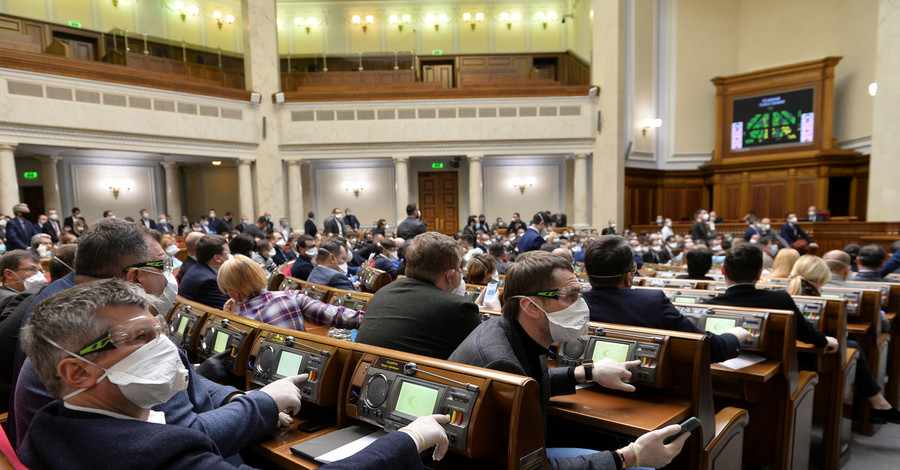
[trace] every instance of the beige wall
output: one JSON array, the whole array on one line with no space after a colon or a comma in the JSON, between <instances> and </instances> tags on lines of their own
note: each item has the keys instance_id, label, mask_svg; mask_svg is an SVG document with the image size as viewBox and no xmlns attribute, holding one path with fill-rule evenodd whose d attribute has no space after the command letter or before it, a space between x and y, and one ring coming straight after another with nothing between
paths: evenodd
<instances>
[{"instance_id":1,"label":"beige wall","mask_svg":"<svg viewBox=\"0 0 900 470\"><path fill-rule=\"evenodd\" d=\"M527 223L538 210L550 210L555 213L559 209L566 209L559 206L558 200L562 189L559 184L560 168L559 164L529 164L525 163L520 166L511 167L505 166L484 166L484 193L485 213L493 224L497 216L502 218L508 223L513 212L518 212ZM534 178L534 186L526 188L524 193L513 187L513 179Z\"/></svg>"},{"instance_id":2,"label":"beige wall","mask_svg":"<svg viewBox=\"0 0 900 470\"><path fill-rule=\"evenodd\" d=\"M79 207L88 224L100 219L103 211L112 210L120 219L129 216L138 219L141 209L146 209L154 216L160 212L153 202L157 191L152 168L148 167L85 164L72 164L71 168L74 185L75 200L73 205ZM112 183L120 183L119 199L115 199L109 188Z\"/></svg>"},{"instance_id":3,"label":"beige wall","mask_svg":"<svg viewBox=\"0 0 900 470\"><path fill-rule=\"evenodd\" d=\"M183 208L193 221L203 215L207 214L210 208L216 209L217 217L221 218L226 212L231 211L235 213L235 220L239 223L243 214L239 214L238 181L238 171L236 166L221 167L193 166L184 166L186 187L187 203ZM252 214L248 214L252 219L256 219ZM273 213L273 217L277 218L279 216ZM170 214L175 218L175 214Z\"/></svg>"},{"instance_id":4,"label":"beige wall","mask_svg":"<svg viewBox=\"0 0 900 470\"><path fill-rule=\"evenodd\" d=\"M654 78L656 73L656 42L655 1L634 2L634 31L633 35L634 45L634 106L632 114L632 122L629 123L634 140L634 150L644 152L654 152L654 140L656 135L653 130L648 131L646 137L642 133L642 119L647 118L658 118L655 106L655 82Z\"/></svg>"},{"instance_id":5,"label":"beige wall","mask_svg":"<svg viewBox=\"0 0 900 470\"><path fill-rule=\"evenodd\" d=\"M343 210L348 207L359 219L361 226L370 226L376 220L383 218L390 223L395 220L393 199L394 175L392 167L378 167L374 168L317 168L313 169L316 221L318 226L322 227L325 220L336 206ZM364 188L357 199L352 192L344 189L344 182L354 185L360 184ZM295 228L301 226L294 221Z\"/></svg>"}]
</instances>

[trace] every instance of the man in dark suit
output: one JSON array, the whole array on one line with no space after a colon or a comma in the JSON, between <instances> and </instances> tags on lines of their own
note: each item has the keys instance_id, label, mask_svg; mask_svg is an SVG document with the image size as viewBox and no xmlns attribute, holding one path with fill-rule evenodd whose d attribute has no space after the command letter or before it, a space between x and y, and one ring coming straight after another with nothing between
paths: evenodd
<instances>
[{"instance_id":1,"label":"man in dark suit","mask_svg":"<svg viewBox=\"0 0 900 470\"><path fill-rule=\"evenodd\" d=\"M217 216L215 209L209 209L208 214L208 227L209 233L216 234L221 233L219 225L220 225L220 221Z\"/></svg>"},{"instance_id":2,"label":"man in dark suit","mask_svg":"<svg viewBox=\"0 0 900 470\"><path fill-rule=\"evenodd\" d=\"M715 280L707 275L712 265L712 251L705 247L698 247L686 252L685 257L687 264L688 273L676 276L676 278L681 279L706 280L711 281Z\"/></svg>"},{"instance_id":3,"label":"man in dark suit","mask_svg":"<svg viewBox=\"0 0 900 470\"><path fill-rule=\"evenodd\" d=\"M198 241L205 235L201 232L189 232L185 239L185 247L187 255L180 268L176 277L179 285L188 271L197 264L196 250Z\"/></svg>"},{"instance_id":4,"label":"man in dark suit","mask_svg":"<svg viewBox=\"0 0 900 470\"><path fill-rule=\"evenodd\" d=\"M71 211L72 216L65 218L63 226L63 230L70 233L74 233L74 224L75 220L85 220L80 215L81 211L78 207L74 207Z\"/></svg>"},{"instance_id":5,"label":"man in dark suit","mask_svg":"<svg viewBox=\"0 0 900 470\"><path fill-rule=\"evenodd\" d=\"M512 216L510 224L507 228L506 235L509 236L517 234L519 229L527 230L527 225L522 221L519 212L514 212Z\"/></svg>"},{"instance_id":6,"label":"man in dark suit","mask_svg":"<svg viewBox=\"0 0 900 470\"><path fill-rule=\"evenodd\" d=\"M315 214L311 210L308 214L308 218L305 222L304 227L305 234L310 236L310 237L314 238L318 232L317 227L315 221Z\"/></svg>"},{"instance_id":7,"label":"man in dark suit","mask_svg":"<svg viewBox=\"0 0 900 470\"><path fill-rule=\"evenodd\" d=\"M174 228L171 224L165 214L159 214L158 218L156 222L156 229L161 233L174 233Z\"/></svg>"},{"instance_id":8,"label":"man in dark suit","mask_svg":"<svg viewBox=\"0 0 900 470\"><path fill-rule=\"evenodd\" d=\"M342 221L343 215L342 211L338 208L334 208L331 215L325 219L323 233L327 235L332 234L341 236L345 236L347 232L347 228Z\"/></svg>"},{"instance_id":9,"label":"man in dark suit","mask_svg":"<svg viewBox=\"0 0 900 470\"><path fill-rule=\"evenodd\" d=\"M145 209L140 209L140 218L139 223L150 229L156 229L156 224L150 217L149 212Z\"/></svg>"},{"instance_id":10,"label":"man in dark suit","mask_svg":"<svg viewBox=\"0 0 900 470\"><path fill-rule=\"evenodd\" d=\"M296 249L299 253L298 257L291 266L290 276L306 281L314 268L313 260L317 257L318 250L317 250L314 239L308 235L303 235L298 238L296 245Z\"/></svg>"},{"instance_id":11,"label":"man in dark suit","mask_svg":"<svg viewBox=\"0 0 900 470\"><path fill-rule=\"evenodd\" d=\"M345 226L355 231L359 231L360 227L360 223L357 217L352 214L349 208L345 208L344 213L344 217L343 221Z\"/></svg>"},{"instance_id":12,"label":"man in dark suit","mask_svg":"<svg viewBox=\"0 0 900 470\"><path fill-rule=\"evenodd\" d=\"M887 282L895 282L883 278L880 273L880 268L886 257L886 251L879 245L875 244L871 244L861 248L857 256L856 261L858 268L858 274L851 280L858 281Z\"/></svg>"},{"instance_id":13,"label":"man in dark suit","mask_svg":"<svg viewBox=\"0 0 900 470\"><path fill-rule=\"evenodd\" d=\"M900 241L894 241L891 246L892 256L888 260L882 267L879 274L883 277L896 271L900 266Z\"/></svg>"},{"instance_id":14,"label":"man in dark suit","mask_svg":"<svg viewBox=\"0 0 900 470\"><path fill-rule=\"evenodd\" d=\"M554 227L567 227L567 216L560 209L555 215L551 216L551 221Z\"/></svg>"},{"instance_id":15,"label":"man in dark suit","mask_svg":"<svg viewBox=\"0 0 900 470\"><path fill-rule=\"evenodd\" d=\"M550 225L550 217L544 212L539 211L532 217L531 225L519 239L517 247L520 254L530 251L540 249L544 243L551 243L555 234L549 231L546 240L542 234L546 232L546 227Z\"/></svg>"},{"instance_id":16,"label":"man in dark suit","mask_svg":"<svg viewBox=\"0 0 900 470\"><path fill-rule=\"evenodd\" d=\"M280 266L288 261L284 251L285 247L287 243L281 232L277 231L272 234L271 244L273 247L275 252L272 257L273 260L276 266Z\"/></svg>"},{"instance_id":17,"label":"man in dark suit","mask_svg":"<svg viewBox=\"0 0 900 470\"><path fill-rule=\"evenodd\" d=\"M31 237L37 233L32 222L27 219L30 215L30 210L27 204L18 204L13 207L14 216L8 223L6 229L6 245L8 251L17 249L26 250L30 247Z\"/></svg>"},{"instance_id":18,"label":"man in dark suit","mask_svg":"<svg viewBox=\"0 0 900 470\"><path fill-rule=\"evenodd\" d=\"M761 249L756 244L742 243L728 250L723 266L723 273L728 287L725 293L715 298L704 300L705 304L736 306L754 308L766 308L793 311L796 324L797 340L812 344L818 347L825 347L827 352L836 352L839 345L837 339L828 336L811 326L788 293L784 291L757 290L755 284L761 275L763 258Z\"/></svg>"},{"instance_id":19,"label":"man in dark suit","mask_svg":"<svg viewBox=\"0 0 900 470\"><path fill-rule=\"evenodd\" d=\"M227 233L231 233L235 230L233 222L234 215L232 211L228 211L220 221L219 219L218 233L223 234Z\"/></svg>"},{"instance_id":20,"label":"man in dark suit","mask_svg":"<svg viewBox=\"0 0 900 470\"><path fill-rule=\"evenodd\" d=\"M631 289L636 267L631 249L626 238L615 235L605 235L590 243L585 252L585 269L589 277L592 289L583 295L590 309L591 320L610 323L706 334L710 339L710 359L714 364L740 355L740 343L750 339L750 333L739 327L732 328L726 333L719 335L701 331L675 308L662 291Z\"/></svg>"},{"instance_id":21,"label":"man in dark suit","mask_svg":"<svg viewBox=\"0 0 900 470\"><path fill-rule=\"evenodd\" d=\"M785 216L785 223L781 229L781 236L789 246L802 237L808 244L813 243L810 238L798 223L798 219L796 213L792 212Z\"/></svg>"},{"instance_id":22,"label":"man in dark suit","mask_svg":"<svg viewBox=\"0 0 900 470\"><path fill-rule=\"evenodd\" d=\"M218 288L217 277L218 268L230 257L230 249L224 237L217 235L204 235L198 240L196 249L197 263L184 276L179 286L178 294L189 300L201 303L220 310L229 298Z\"/></svg>"},{"instance_id":23,"label":"man in dark suit","mask_svg":"<svg viewBox=\"0 0 900 470\"><path fill-rule=\"evenodd\" d=\"M477 305L462 294L466 291L460 266L460 253L457 243L452 238L437 232L427 232L414 238L406 251L406 278L399 279L380 289L373 297L367 306L365 319L360 327L356 340L358 342L442 359L446 359L481 321Z\"/></svg>"},{"instance_id":24,"label":"man in dark suit","mask_svg":"<svg viewBox=\"0 0 900 470\"><path fill-rule=\"evenodd\" d=\"M809 206L807 216L803 219L804 221L815 222L821 222L825 221L825 217L823 215L819 215L816 206Z\"/></svg>"},{"instance_id":25,"label":"man in dark suit","mask_svg":"<svg viewBox=\"0 0 900 470\"><path fill-rule=\"evenodd\" d=\"M704 209L698 209L694 215L694 222L689 231L692 239L695 243L701 241L706 242L711 238L710 235L707 221L709 220L709 213Z\"/></svg>"},{"instance_id":26,"label":"man in dark suit","mask_svg":"<svg viewBox=\"0 0 900 470\"><path fill-rule=\"evenodd\" d=\"M548 369L545 355L551 343L573 341L587 331L588 321L586 307L581 297L581 288L567 260L543 251L532 251L521 256L511 265L507 275L502 316L489 319L477 327L449 357L450 361L532 377L538 384L542 419L546 433L546 412L551 396L574 394L578 383L592 381L607 388L633 392L636 388L626 382L632 374L626 369L639 365L639 360L619 364L609 358L596 362L588 361L577 367L559 367ZM570 469L615 469L635 466L636 456L632 447L625 447L615 452L583 452L574 457L554 448L546 449L551 468ZM656 468L664 466L678 453L685 440L684 436L668 447L662 447L663 438L678 431L679 427L672 426L638 437L637 447L644 450L642 456L654 454L652 459L640 458L640 464ZM575 321L563 323L549 314L570 310ZM584 312L580 318L574 316L579 310Z\"/></svg>"},{"instance_id":27,"label":"man in dark suit","mask_svg":"<svg viewBox=\"0 0 900 470\"><path fill-rule=\"evenodd\" d=\"M307 280L310 283L352 291L358 291L357 287L347 278L347 260L348 256L346 247L337 238L333 238L323 241L320 245L317 252L317 265L311 272Z\"/></svg>"},{"instance_id":28,"label":"man in dark suit","mask_svg":"<svg viewBox=\"0 0 900 470\"><path fill-rule=\"evenodd\" d=\"M43 224L41 232L51 236L51 240L54 245L59 243L59 236L63 233L63 229L58 222L59 216L56 209L48 209L47 213L48 217L48 221Z\"/></svg>"},{"instance_id":29,"label":"man in dark suit","mask_svg":"<svg viewBox=\"0 0 900 470\"><path fill-rule=\"evenodd\" d=\"M397 236L408 242L420 234L427 232L427 225L421 221L421 213L418 209L416 204L410 202L406 207L407 218L400 222L397 229Z\"/></svg>"}]
</instances>

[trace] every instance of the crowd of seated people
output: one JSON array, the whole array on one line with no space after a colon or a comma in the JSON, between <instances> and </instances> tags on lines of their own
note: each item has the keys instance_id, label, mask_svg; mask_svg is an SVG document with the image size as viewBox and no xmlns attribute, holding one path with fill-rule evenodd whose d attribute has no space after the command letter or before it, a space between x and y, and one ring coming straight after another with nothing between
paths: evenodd
<instances>
[{"instance_id":1,"label":"crowd of seated people","mask_svg":"<svg viewBox=\"0 0 900 470\"><path fill-rule=\"evenodd\" d=\"M797 214L788 214L779 233L766 218L750 218L745 237L716 233L716 214L699 210L688 234L674 234L670 219L659 216L655 233L616 232L613 221L601 231L567 228L565 214L539 211L526 222L515 212L507 226L500 217L492 225L484 215L472 216L454 237L428 231L415 204L407 206L407 218L394 228L381 220L364 227L348 208L333 210L320 233L311 212L304 228L317 228L313 234L293 230L287 218L273 222L270 213L236 222L231 211L219 220L213 208L197 220L184 216L178 227L163 213L153 221L145 209L134 222L110 215L88 226L76 207L61 226L56 211L48 211L39 231L30 221L28 205L17 204L11 218L0 217L0 341L5 358L0 367L0 411L10 412L5 430L23 461L33 468L85 468L99 464L82 438L61 441L59 435L87 436L99 432L123 437L145 435L150 424L167 425L153 437L176 457L201 465L242 465L240 450L280 425L288 425L299 404L296 384L306 376L288 377L249 394L217 384L189 363L185 353L157 336L110 346L90 343L101 333L129 335L140 324L160 334L153 317L171 309L176 296L276 326L304 332L307 323L358 330L356 342L535 377L540 385L544 414L549 396L574 392L574 385L590 379L608 388L629 391L630 364L597 363L592 367L547 369L544 353L552 342L571 340L590 320L701 333L710 336L712 363L737 356L750 333L738 327L719 335L698 330L659 292L630 290L642 264L687 265L686 279L708 280L720 268L729 289L708 303L798 310L790 295L820 295L822 287L855 279L881 282L900 265L900 243L893 244L890 257L880 245L852 246L817 257L814 241L797 229ZM661 440L678 429L664 428L641 437L632 445L610 452L582 449L547 449L552 464L564 468L623 468L639 462L642 466L664 465L679 453L685 437L665 446ZM393 468L421 468L418 453L436 445L438 456L446 449L446 436L436 430L446 417L434 415L413 422L405 433L393 433L355 458L333 464L336 468L378 468L382 458L401 463ZM362 287L355 275L363 265L388 273L392 282L375 293L364 312L322 303L298 291L268 291L271 274L283 273L318 285L353 291ZM900 423L900 412L887 401L862 355L857 369L856 392L871 404L873 421ZM505 276L501 316L483 323L478 306L466 293L466 285L497 282ZM124 445L108 451L107 464L159 461L158 446ZM844 338L828 338L797 314L797 338L833 352ZM787 292L756 291L753 284L761 278L788 280ZM168 377L165 385L128 381L128 373ZM574 266L583 264L590 291L575 279ZM136 369L151 354L164 360ZM80 318L59 315L76 308ZM44 273L40 263L49 259L50 273Z\"/></svg>"}]
</instances>

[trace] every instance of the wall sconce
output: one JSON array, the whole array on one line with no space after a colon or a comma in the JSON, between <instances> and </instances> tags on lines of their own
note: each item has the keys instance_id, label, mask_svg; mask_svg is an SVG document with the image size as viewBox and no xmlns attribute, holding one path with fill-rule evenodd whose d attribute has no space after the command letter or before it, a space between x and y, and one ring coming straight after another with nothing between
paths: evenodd
<instances>
[{"instance_id":1,"label":"wall sconce","mask_svg":"<svg viewBox=\"0 0 900 470\"><path fill-rule=\"evenodd\" d=\"M535 21L540 22L545 30L546 30L549 22L555 22L558 18L556 11L548 11L545 16L544 12L539 12L535 13Z\"/></svg>"},{"instance_id":2,"label":"wall sconce","mask_svg":"<svg viewBox=\"0 0 900 470\"><path fill-rule=\"evenodd\" d=\"M368 25L374 23L374 17L371 15L367 15L365 18L365 22L362 21L359 15L354 15L351 20L352 24L357 25L361 25L362 30L365 34L367 31Z\"/></svg>"},{"instance_id":3,"label":"wall sconce","mask_svg":"<svg viewBox=\"0 0 900 470\"><path fill-rule=\"evenodd\" d=\"M648 129L653 128L655 129L661 127L661 123L662 123L661 119L655 118L645 118L642 122L643 127L642 129L642 133L645 137Z\"/></svg>"},{"instance_id":4,"label":"wall sconce","mask_svg":"<svg viewBox=\"0 0 900 470\"><path fill-rule=\"evenodd\" d=\"M484 21L484 13L480 12L476 12L473 20L472 14L466 11L463 15L463 21L469 24L472 30L474 31L477 23L480 23Z\"/></svg>"},{"instance_id":5,"label":"wall sconce","mask_svg":"<svg viewBox=\"0 0 900 470\"><path fill-rule=\"evenodd\" d=\"M447 23L448 19L446 13L441 13L436 16L432 13L428 13L425 18L425 22L433 25L436 31L438 31L441 24Z\"/></svg>"},{"instance_id":6,"label":"wall sconce","mask_svg":"<svg viewBox=\"0 0 900 470\"><path fill-rule=\"evenodd\" d=\"M114 8L118 6L119 0L112 0L112 4Z\"/></svg>"},{"instance_id":7,"label":"wall sconce","mask_svg":"<svg viewBox=\"0 0 900 470\"><path fill-rule=\"evenodd\" d=\"M295 24L299 27L303 27L308 35L311 31L311 27L318 24L317 18L313 17L308 17L304 22L304 19L300 17L295 17L294 20Z\"/></svg>"},{"instance_id":8,"label":"wall sconce","mask_svg":"<svg viewBox=\"0 0 900 470\"><path fill-rule=\"evenodd\" d=\"M535 182L535 177L530 177L528 178L518 179L514 179L512 182L514 188L518 189L522 195L524 195L525 189L529 187L532 187Z\"/></svg>"},{"instance_id":9,"label":"wall sconce","mask_svg":"<svg viewBox=\"0 0 900 470\"><path fill-rule=\"evenodd\" d=\"M214 166L218 166L222 165L222 161L216 160L214 161L213 161L210 163Z\"/></svg>"},{"instance_id":10,"label":"wall sconce","mask_svg":"<svg viewBox=\"0 0 900 470\"><path fill-rule=\"evenodd\" d=\"M511 14L504 12L500 14L500 22L506 23L508 30L511 30L513 23L517 23L521 21L522 17L520 12L514 12Z\"/></svg>"},{"instance_id":11,"label":"wall sconce","mask_svg":"<svg viewBox=\"0 0 900 470\"><path fill-rule=\"evenodd\" d=\"M397 15L390 15L389 20L390 24L398 26L398 31L402 32L404 25L410 23L412 17L408 14L404 14L400 17Z\"/></svg>"},{"instance_id":12,"label":"wall sconce","mask_svg":"<svg viewBox=\"0 0 900 470\"><path fill-rule=\"evenodd\" d=\"M175 10L179 12L182 20L184 23L188 14L194 16L198 14L199 10L197 6L193 5L187 6L181 1L175 1L174 6Z\"/></svg>"},{"instance_id":13,"label":"wall sconce","mask_svg":"<svg viewBox=\"0 0 900 470\"><path fill-rule=\"evenodd\" d=\"M877 92L877 82L873 82L868 85L868 94L873 97L876 96Z\"/></svg>"},{"instance_id":14,"label":"wall sconce","mask_svg":"<svg viewBox=\"0 0 900 470\"><path fill-rule=\"evenodd\" d=\"M213 16L216 20L220 31L225 23L230 25L234 23L235 19L233 15L229 14L224 17L220 11L214 11Z\"/></svg>"},{"instance_id":15,"label":"wall sconce","mask_svg":"<svg viewBox=\"0 0 900 470\"><path fill-rule=\"evenodd\" d=\"M113 180L107 182L108 188L113 195L116 201L123 187L126 192L130 191L130 187L133 185L133 181L129 180L117 181L111 181Z\"/></svg>"},{"instance_id":16,"label":"wall sconce","mask_svg":"<svg viewBox=\"0 0 900 470\"><path fill-rule=\"evenodd\" d=\"M352 191L355 197L358 199L360 193L365 187L360 183L356 183L345 181L343 184L345 190L349 192Z\"/></svg>"}]
</instances>

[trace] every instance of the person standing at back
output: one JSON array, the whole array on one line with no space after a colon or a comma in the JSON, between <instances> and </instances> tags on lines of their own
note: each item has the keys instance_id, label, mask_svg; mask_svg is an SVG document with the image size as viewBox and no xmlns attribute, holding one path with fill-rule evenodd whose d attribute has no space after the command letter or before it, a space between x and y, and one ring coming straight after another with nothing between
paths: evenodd
<instances>
[{"instance_id":1,"label":"person standing at back","mask_svg":"<svg viewBox=\"0 0 900 470\"><path fill-rule=\"evenodd\" d=\"M420 220L421 214L415 203L409 203L406 207L407 218L400 222L397 228L397 236L403 240L410 241L418 235L426 232L428 227Z\"/></svg>"},{"instance_id":2,"label":"person standing at back","mask_svg":"<svg viewBox=\"0 0 900 470\"><path fill-rule=\"evenodd\" d=\"M519 254L540 249L543 244L548 243L552 243L555 234L551 233L545 237L545 234L548 234L547 228L550 224L550 217L543 212L538 212L533 216L531 225L519 239L518 244L518 250Z\"/></svg>"}]
</instances>

